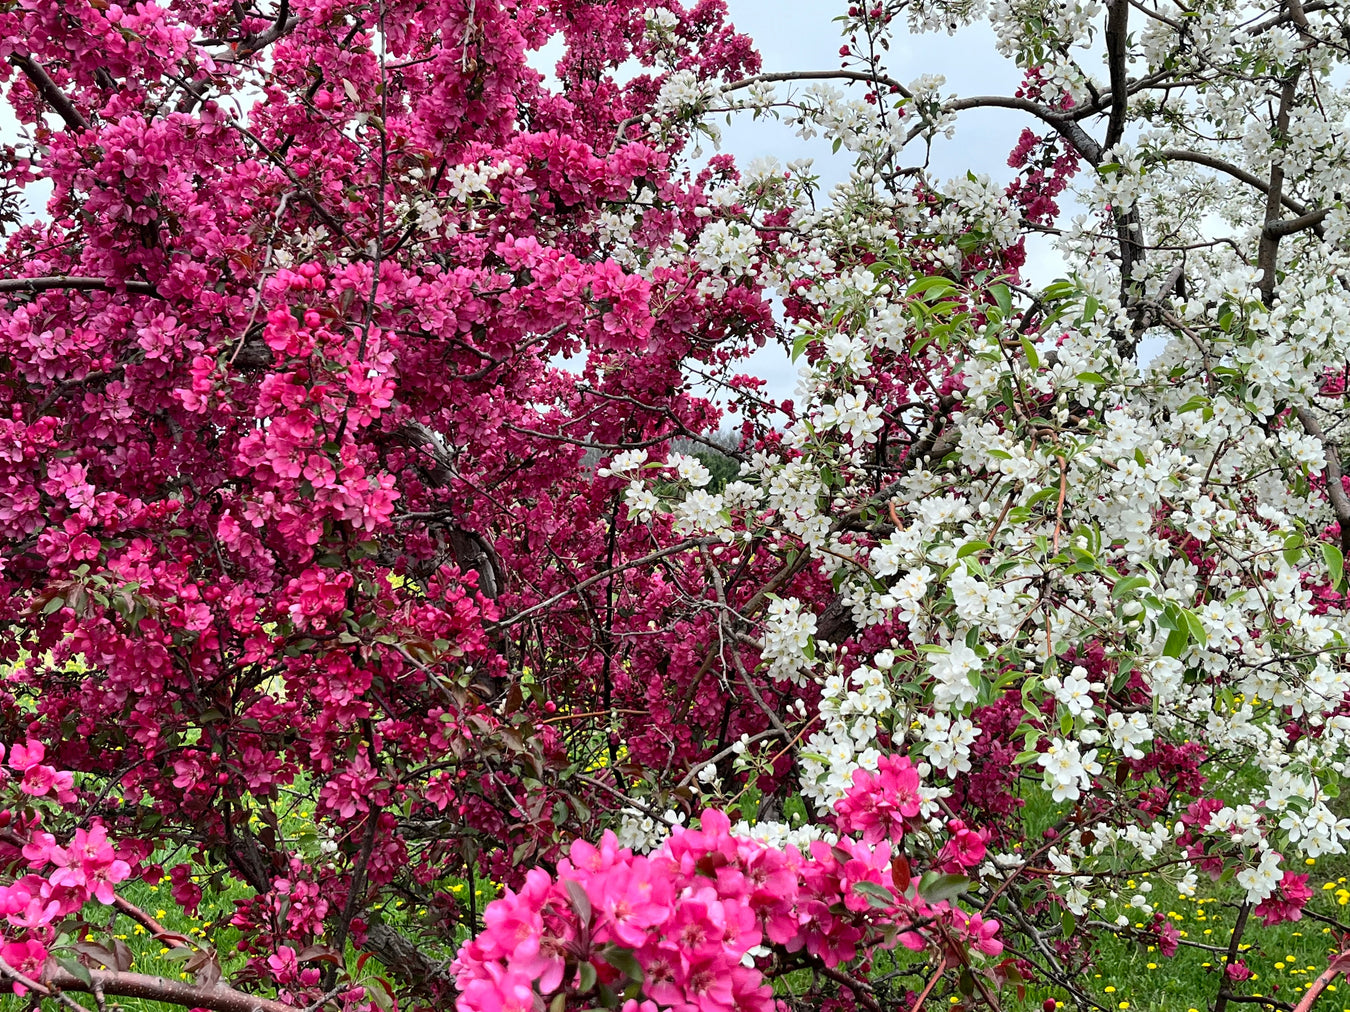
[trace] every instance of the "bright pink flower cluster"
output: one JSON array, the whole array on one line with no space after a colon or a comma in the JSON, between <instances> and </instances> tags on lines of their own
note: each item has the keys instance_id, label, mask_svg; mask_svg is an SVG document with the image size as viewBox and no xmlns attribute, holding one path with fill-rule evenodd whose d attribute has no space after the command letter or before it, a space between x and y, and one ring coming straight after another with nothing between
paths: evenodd
<instances>
[{"instance_id":1,"label":"bright pink flower cluster","mask_svg":"<svg viewBox=\"0 0 1350 1012\"><path fill-rule=\"evenodd\" d=\"M780 850L735 834L726 814L712 809L702 813L700 828L676 831L651 858L631 853L606 832L599 847L577 840L554 877L537 868L529 872L524 886L488 906L484 931L462 947L454 966L461 1012L532 1012L564 990L581 1000L596 983L620 990L639 982L644 1000L631 1002L630 1012L645 1012L649 1005L701 1012L773 1009L772 991L759 967L774 946L788 966L794 957L835 967L897 944L918 951L935 944L963 944L991 956L1001 953L997 922L963 912L945 900L929 903L909 880L908 863L884 840L874 846L863 840L815 841L806 856L794 847ZM887 770L907 783L909 767L889 762Z\"/></svg>"},{"instance_id":2,"label":"bright pink flower cluster","mask_svg":"<svg viewBox=\"0 0 1350 1012\"><path fill-rule=\"evenodd\" d=\"M22 776L19 787L22 792L33 797L42 797L50 795L61 804L71 804L76 798L73 788L73 774L68 771L58 771L51 766L43 763L45 748L41 742L30 741L25 745L14 745L10 750L8 763L11 769ZM4 747L0 745L0 761L4 760Z\"/></svg>"},{"instance_id":3,"label":"bright pink flower cluster","mask_svg":"<svg viewBox=\"0 0 1350 1012\"><path fill-rule=\"evenodd\" d=\"M110 906L115 899L113 886L131 876L131 868L110 841L105 826L95 819L88 828L76 828L67 844L61 846L52 834L38 829L39 815L30 814L16 818L13 809L4 809L0 823L10 827L4 848L27 863L30 872L0 887L0 914L7 922L0 929L0 958L29 978L39 977L55 933L54 924L80 909L91 899ZM60 805L74 801L73 774L41 764L46 752L40 743L30 742L9 748L9 766L24 775L17 785L22 793L35 798L50 797ZM21 996L27 991L21 984L14 984L14 993ZM6 749L0 745L0 760Z\"/></svg>"},{"instance_id":4,"label":"bright pink flower cluster","mask_svg":"<svg viewBox=\"0 0 1350 1012\"><path fill-rule=\"evenodd\" d=\"M880 758L875 774L860 768L853 773L853 784L846 796L836 804L837 824L841 833L861 833L864 842L874 845L886 839L898 843L904 836L908 823L920 814L919 774L907 756L892 755Z\"/></svg>"}]
</instances>

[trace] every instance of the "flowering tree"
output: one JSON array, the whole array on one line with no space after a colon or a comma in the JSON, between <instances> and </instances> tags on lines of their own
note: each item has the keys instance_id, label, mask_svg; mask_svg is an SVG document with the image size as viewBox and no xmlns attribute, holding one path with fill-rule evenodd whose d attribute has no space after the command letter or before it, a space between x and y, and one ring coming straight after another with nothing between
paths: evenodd
<instances>
[{"instance_id":1,"label":"flowering tree","mask_svg":"<svg viewBox=\"0 0 1350 1012\"><path fill-rule=\"evenodd\" d=\"M718 0L695 5L474 0L240 3L13 0L0 8L7 95L28 136L5 156L6 195L51 184L46 215L9 231L0 281L5 443L0 463L5 743L1 979L40 998L130 996L213 1010L457 1005L470 1010L918 1007L937 995L974 1007L1035 978L1089 1006L1076 982L1096 929L1125 928L1170 954L1183 941L1130 879L1144 871L1191 894L1234 876L1245 892L1214 1007L1239 996L1244 925L1299 917L1309 894L1299 860L1344 851L1350 827L1333 802L1347 756L1345 571L1350 512L1336 441L1347 376L1345 11L1323 2L883 3L846 10L841 68L766 74ZM952 31L986 18L1025 77L1015 96L952 97L932 75L904 85L883 64L893 30ZM701 158L722 114L776 116L852 157L849 182L823 194L810 168ZM982 106L1025 118L1009 181L930 179L927 150ZM226 901L238 959L173 931L122 896L133 878L168 879L186 916ZM184 981L138 974L115 936L119 917L134 919L186 959ZM778 405L736 363L771 338L803 364L798 396ZM1054 236L1068 276L1038 288L1020 275L1031 233ZM734 481L713 481L714 436L726 418L740 428ZM526 60L553 38L563 43L553 88ZM480 882L507 890L480 910Z\"/></svg>"}]
</instances>

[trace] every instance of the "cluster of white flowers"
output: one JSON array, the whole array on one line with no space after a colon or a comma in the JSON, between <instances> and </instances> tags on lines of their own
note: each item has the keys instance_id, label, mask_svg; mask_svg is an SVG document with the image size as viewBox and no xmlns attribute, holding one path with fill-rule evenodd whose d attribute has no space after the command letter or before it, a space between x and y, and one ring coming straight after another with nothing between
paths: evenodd
<instances>
[{"instance_id":1,"label":"cluster of white flowers","mask_svg":"<svg viewBox=\"0 0 1350 1012\"><path fill-rule=\"evenodd\" d=\"M919 714L920 736L925 743L922 753L934 768L950 778L971 770L970 747L983 732L966 717L952 718L943 712L931 715Z\"/></svg>"},{"instance_id":2,"label":"cluster of white flowers","mask_svg":"<svg viewBox=\"0 0 1350 1012\"><path fill-rule=\"evenodd\" d=\"M820 423L823 427L837 429L843 434L863 443L870 443L876 441L876 432L882 428L882 409L880 405L868 403L868 396L865 390L858 388L851 392L842 394L831 403L823 405L820 412Z\"/></svg>"},{"instance_id":3,"label":"cluster of white flowers","mask_svg":"<svg viewBox=\"0 0 1350 1012\"><path fill-rule=\"evenodd\" d=\"M649 853L660 847L673 829L683 824L685 820L684 813L668 809L659 820L651 814L630 807L621 813L615 835L620 846L628 848L638 853Z\"/></svg>"},{"instance_id":4,"label":"cluster of white flowers","mask_svg":"<svg viewBox=\"0 0 1350 1012\"><path fill-rule=\"evenodd\" d=\"M770 602L764 622L762 656L768 664L769 678L803 684L812 661L813 636L817 626L816 616L804 608L799 600L791 598L774 598Z\"/></svg>"},{"instance_id":5,"label":"cluster of white flowers","mask_svg":"<svg viewBox=\"0 0 1350 1012\"><path fill-rule=\"evenodd\" d=\"M859 666L848 679L836 672L825 676L819 715L824 728L810 735L801 763L803 793L814 802L827 807L844 796L851 784L854 770L860 768L874 770L881 754L876 745L878 718L889 714L894 704L885 673L895 664L894 654L883 650L874 658L875 664Z\"/></svg>"},{"instance_id":6,"label":"cluster of white flowers","mask_svg":"<svg viewBox=\"0 0 1350 1012\"><path fill-rule=\"evenodd\" d=\"M679 118L698 113L707 107L720 91L715 81L702 79L694 70L680 70L667 75L649 113L655 119Z\"/></svg>"},{"instance_id":7,"label":"cluster of white flowers","mask_svg":"<svg viewBox=\"0 0 1350 1012\"><path fill-rule=\"evenodd\" d=\"M1096 760L1098 749L1091 749L1083 754L1078 743L1061 738L1055 738L1037 760L1038 764L1044 768L1045 774L1042 784L1043 788L1050 791L1055 801L1078 800L1083 792L1091 789L1091 777L1101 773L1103 768Z\"/></svg>"},{"instance_id":8,"label":"cluster of white flowers","mask_svg":"<svg viewBox=\"0 0 1350 1012\"><path fill-rule=\"evenodd\" d=\"M495 163L484 162L454 165L445 170L442 181L442 185L452 200L461 202L477 195L491 193L490 184L498 178L509 173L517 175L523 174L524 166L513 166L505 160Z\"/></svg>"}]
</instances>

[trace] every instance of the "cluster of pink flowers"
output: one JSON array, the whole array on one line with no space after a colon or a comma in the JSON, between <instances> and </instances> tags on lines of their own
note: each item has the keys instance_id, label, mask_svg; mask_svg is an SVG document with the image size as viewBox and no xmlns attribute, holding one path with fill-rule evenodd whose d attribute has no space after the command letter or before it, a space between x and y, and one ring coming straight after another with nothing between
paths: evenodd
<instances>
[{"instance_id":1,"label":"cluster of pink flowers","mask_svg":"<svg viewBox=\"0 0 1350 1012\"><path fill-rule=\"evenodd\" d=\"M876 775L858 771L852 792L837 805L841 828L861 830L865 837L813 842L805 855L792 845L781 850L735 834L729 818L719 810L704 811L698 828L677 831L650 857L632 854L606 832L599 847L577 840L553 877L539 868L529 872L523 887L490 904L484 915L485 930L462 947L454 966L461 1012L535 1012L562 990L582 996L598 983L619 990L640 982L642 998L629 1000L624 1012L643 1012L665 1007L711 1012L773 1009L772 991L759 968L774 946L785 961L799 953L803 965L838 966L900 944L917 952L933 946L963 945L990 956L1001 953L997 921L962 911L945 899L930 903L911 879L908 862L895 848L918 811L918 774L904 757L885 757ZM954 819L940 861L963 868L983 857L983 838Z\"/></svg>"},{"instance_id":2,"label":"cluster of pink flowers","mask_svg":"<svg viewBox=\"0 0 1350 1012\"><path fill-rule=\"evenodd\" d=\"M838 827L842 833L861 833L864 843L875 844L884 840L899 841L904 835L910 822L920 814L919 774L907 756L885 756L880 759L875 774L860 768L853 774L853 785L835 807Z\"/></svg>"},{"instance_id":3,"label":"cluster of pink flowers","mask_svg":"<svg viewBox=\"0 0 1350 1012\"><path fill-rule=\"evenodd\" d=\"M1314 893L1308 883L1309 875L1285 871L1281 880L1272 894L1255 907L1254 912L1268 926L1289 921L1301 920L1304 906Z\"/></svg>"},{"instance_id":4,"label":"cluster of pink flowers","mask_svg":"<svg viewBox=\"0 0 1350 1012\"><path fill-rule=\"evenodd\" d=\"M7 924L0 926L0 959L29 978L39 977L54 935L53 924L82 908L91 899L110 906L114 900L114 885L131 877L131 865L119 856L102 823L96 820L87 828L76 828L68 843L60 846L53 834L37 829L39 816L32 814L16 819L12 809L0 811L0 823L12 828L6 848L17 848L30 872L0 887L0 914ZM23 776L16 786L25 794L35 798L50 797L61 805L74 801L73 774L41 764L46 752L40 743L30 742L9 748L9 768ZM21 984L14 984L14 993L21 996L27 991ZM6 750L0 745L0 761Z\"/></svg>"}]
</instances>

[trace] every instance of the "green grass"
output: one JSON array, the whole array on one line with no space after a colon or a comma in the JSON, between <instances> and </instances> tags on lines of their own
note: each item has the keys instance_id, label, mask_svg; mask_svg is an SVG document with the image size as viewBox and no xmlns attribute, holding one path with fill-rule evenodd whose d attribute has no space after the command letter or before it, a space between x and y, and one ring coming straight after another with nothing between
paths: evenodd
<instances>
[{"instance_id":1,"label":"green grass","mask_svg":"<svg viewBox=\"0 0 1350 1012\"><path fill-rule=\"evenodd\" d=\"M1161 882L1150 895L1156 909L1165 914L1182 935L1182 944L1173 958L1164 957L1154 948L1103 930L1094 942L1094 966L1074 977L1086 993L1105 1008L1125 1012L1202 1012L1213 1004L1220 985L1225 953L1201 949L1184 943L1199 943L1227 950L1242 891L1226 887L1218 897L1187 900ZM1339 931L1306 915L1302 920L1266 927L1253 915L1244 934L1239 955L1253 974L1253 979L1232 989L1236 994L1268 997L1294 1005L1339 949ZM1316 891L1307 908L1311 911L1344 922L1350 907L1350 886L1346 876L1324 877L1314 865L1310 881ZM1072 1005L1062 988L1030 986L1024 1001L1009 1000L1005 1006L1012 1012L1039 1010L1045 998ZM1343 981L1329 988L1316 1005L1317 1012L1350 1012L1350 985ZM1261 1007L1247 1003L1229 1006L1235 1010L1253 1010ZM1140 917L1131 926L1143 926L1146 922Z\"/></svg>"}]
</instances>

